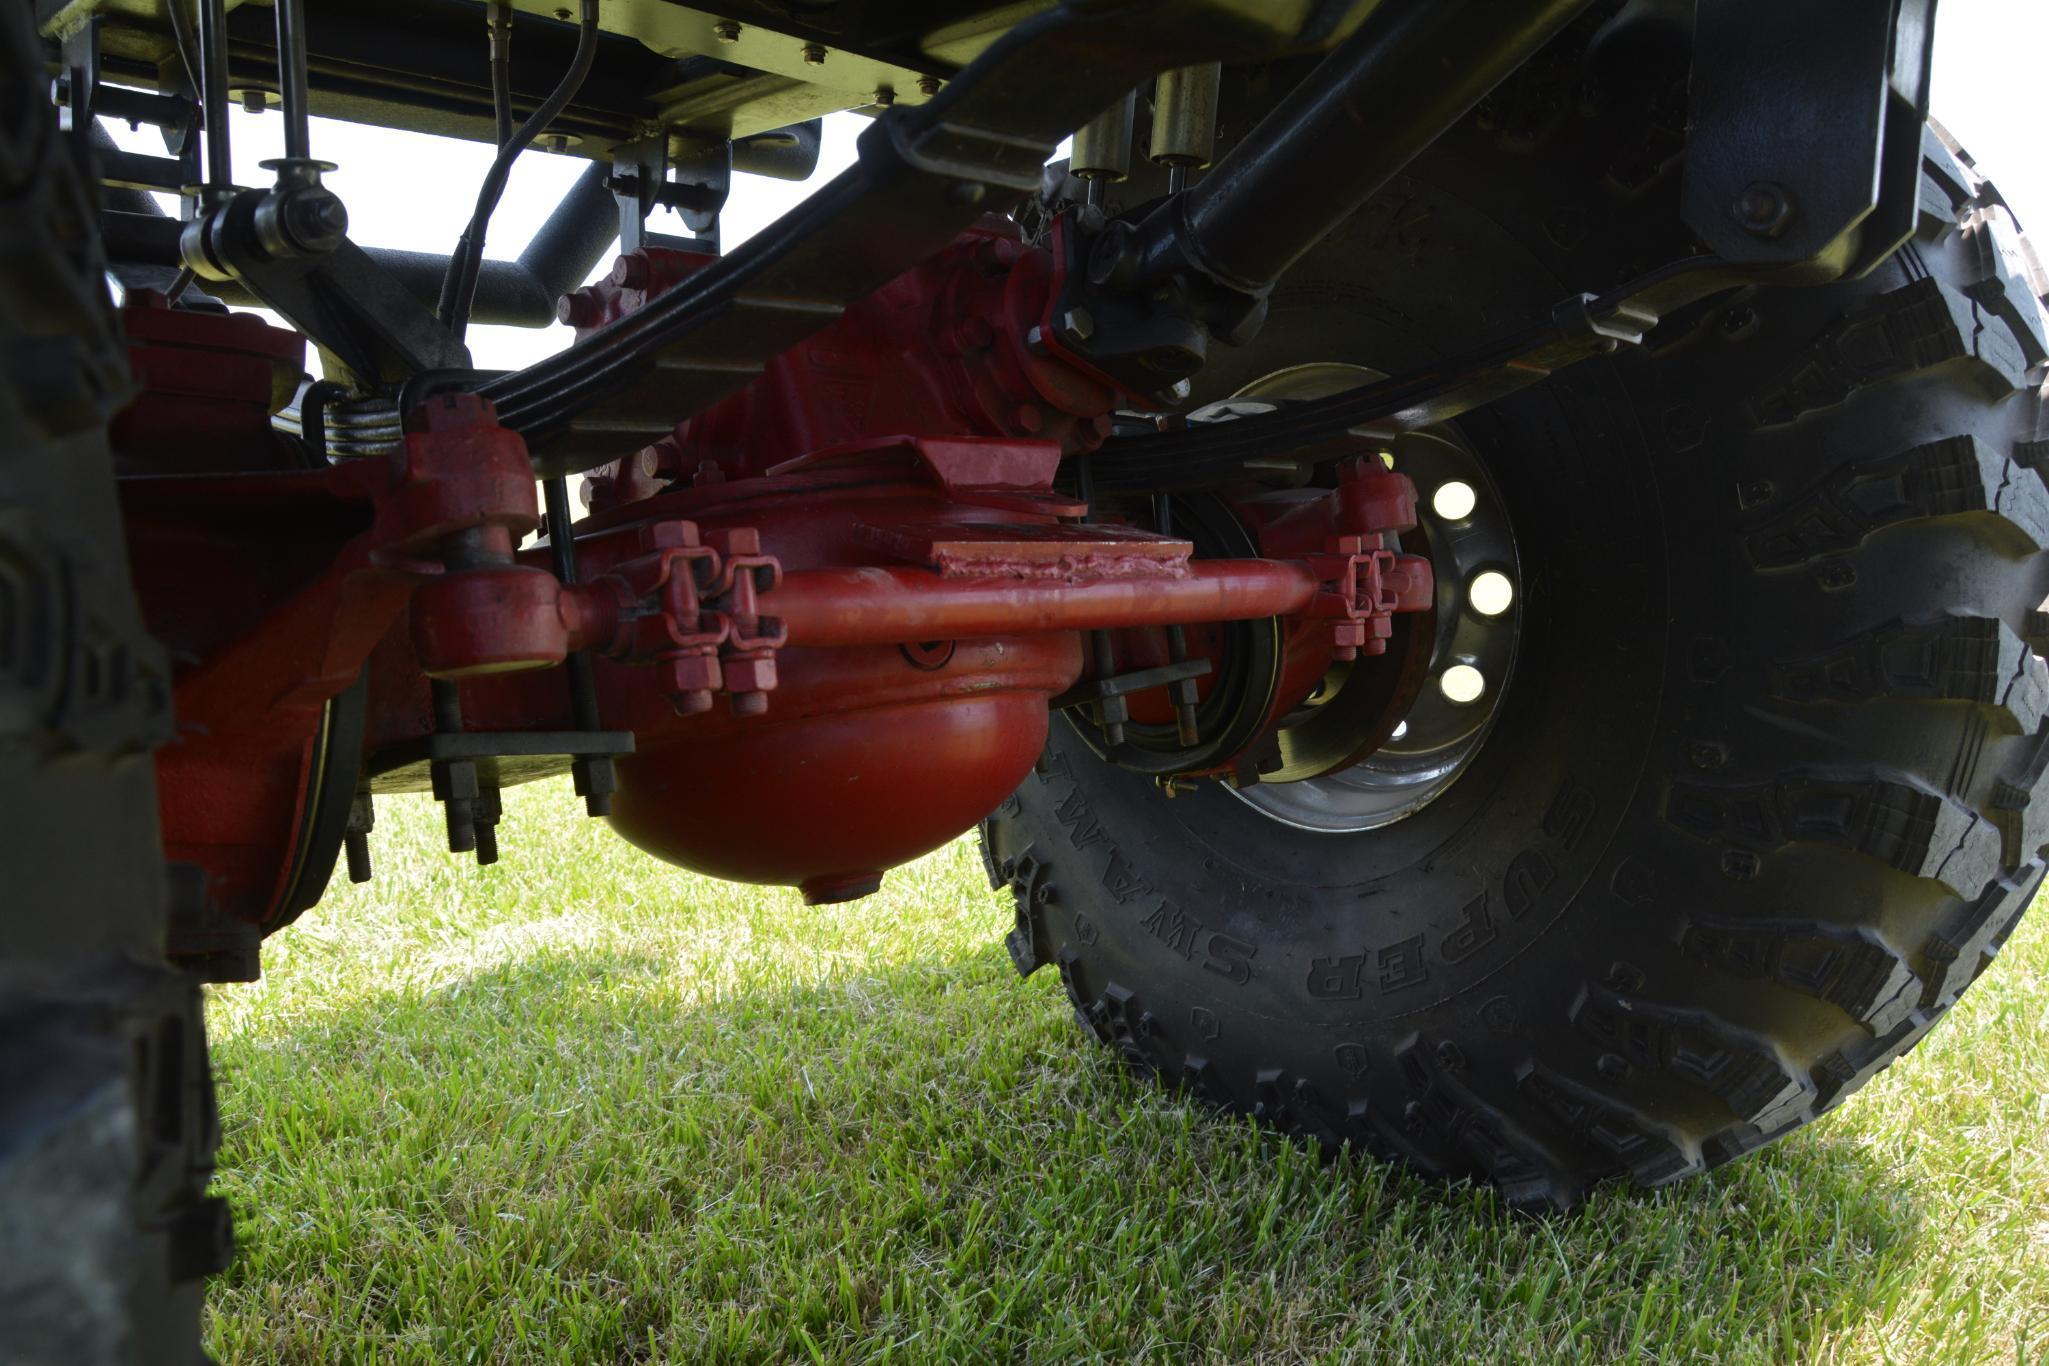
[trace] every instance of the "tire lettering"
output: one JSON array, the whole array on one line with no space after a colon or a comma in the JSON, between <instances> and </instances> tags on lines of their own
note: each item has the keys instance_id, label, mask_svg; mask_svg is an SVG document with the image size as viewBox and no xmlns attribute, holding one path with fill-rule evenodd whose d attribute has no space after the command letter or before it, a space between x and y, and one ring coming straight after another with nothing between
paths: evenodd
<instances>
[{"instance_id":1,"label":"tire lettering","mask_svg":"<svg viewBox=\"0 0 2049 1366\"><path fill-rule=\"evenodd\" d=\"M1598 813L1598 803L1591 792L1574 780L1568 778L1561 786L1543 820L1542 831L1569 852L1575 849Z\"/></svg>"},{"instance_id":2,"label":"tire lettering","mask_svg":"<svg viewBox=\"0 0 2049 1366\"><path fill-rule=\"evenodd\" d=\"M1505 908L1512 919L1520 920L1537 902L1542 894L1555 880L1556 874L1548 858L1540 850L1532 849L1518 854L1511 862L1503 879L1503 899Z\"/></svg>"},{"instance_id":3,"label":"tire lettering","mask_svg":"<svg viewBox=\"0 0 2049 1366\"><path fill-rule=\"evenodd\" d=\"M1209 935L1206 946L1208 954L1203 963L1205 970L1223 977L1234 985L1243 985L1252 975L1250 960L1257 954L1256 945L1214 931Z\"/></svg>"},{"instance_id":4,"label":"tire lettering","mask_svg":"<svg viewBox=\"0 0 2049 1366\"><path fill-rule=\"evenodd\" d=\"M1091 812L1080 787L1076 786L1055 811L1056 820L1068 829L1070 841L1077 850L1085 849L1095 844L1107 842L1109 838Z\"/></svg>"},{"instance_id":5,"label":"tire lettering","mask_svg":"<svg viewBox=\"0 0 2049 1366\"><path fill-rule=\"evenodd\" d=\"M1489 894L1483 889L1480 894L1468 902L1464 908L1461 923L1445 934L1440 946L1440 952L1446 963L1457 964L1495 940L1496 934L1488 908Z\"/></svg>"},{"instance_id":6,"label":"tire lettering","mask_svg":"<svg viewBox=\"0 0 2049 1366\"><path fill-rule=\"evenodd\" d=\"M1109 859L1101 880L1104 888L1117 902L1124 903L1145 892L1148 886L1147 882L1113 845L1110 849Z\"/></svg>"},{"instance_id":7,"label":"tire lettering","mask_svg":"<svg viewBox=\"0 0 2049 1366\"><path fill-rule=\"evenodd\" d=\"M1155 937L1187 961L1192 961L1197 939L1204 931L1204 926L1163 898L1142 924Z\"/></svg>"},{"instance_id":8,"label":"tire lettering","mask_svg":"<svg viewBox=\"0 0 2049 1366\"><path fill-rule=\"evenodd\" d=\"M1312 961L1306 985L1310 996L1321 999L1358 999L1361 994L1361 979L1365 963L1365 955L1347 955L1340 957L1317 958Z\"/></svg>"},{"instance_id":9,"label":"tire lettering","mask_svg":"<svg viewBox=\"0 0 2049 1366\"><path fill-rule=\"evenodd\" d=\"M1381 971L1378 981L1382 992L1393 993L1421 984L1428 979L1428 969L1423 956L1424 936L1419 934L1380 950L1376 962Z\"/></svg>"}]
</instances>

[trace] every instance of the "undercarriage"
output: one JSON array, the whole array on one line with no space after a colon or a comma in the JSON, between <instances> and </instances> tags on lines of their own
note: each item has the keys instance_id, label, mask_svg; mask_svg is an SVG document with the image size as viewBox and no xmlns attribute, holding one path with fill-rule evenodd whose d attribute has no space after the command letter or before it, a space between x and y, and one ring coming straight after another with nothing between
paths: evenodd
<instances>
[{"instance_id":1,"label":"undercarriage","mask_svg":"<svg viewBox=\"0 0 2049 1366\"><path fill-rule=\"evenodd\" d=\"M1086 1027L1141 1069L1294 1131L1562 1207L1611 1173L1656 1185L1749 1151L1824 1109L1920 1036L1998 947L2040 877L2043 840L2028 800L2045 770L2043 281L1997 198L1926 122L1931 0L1777 10L1737 0L932 5L402 0L42 0L9 31L9 75L47 77L10 134L20 187L77 182L71 313L18 288L7 339L25 430L106 444L77 526L33 508L0 539L0 634L52 644L64 667L17 669L36 751L148 755L155 810L122 849L164 883L160 954L184 983L254 980L264 939L319 903L335 871L372 880L380 799L431 791L455 853L495 862L501 791L567 773L588 814L668 863L841 903L979 823L992 882L1017 894L1016 966L1054 966ZM319 156L316 116L458 137L497 149L467 229L445 256L356 244ZM739 175L810 176L825 115L864 116L856 162L762 232L725 250L718 222ZM520 155L581 158L588 168L517 260L485 255L495 211ZM563 323L574 339L523 370L473 366L470 327ZM237 162L229 109L282 120L284 158ZM76 564L111 575L111 606L80 627ZM156 1214L170 1239L225 1240L223 1217ZM103 122L157 130L162 154L122 150ZM8 809L42 800L33 768L3 788ZM166 1206L201 1209L203 1155ZM19 1006L75 990L53 967Z\"/></svg>"}]
</instances>

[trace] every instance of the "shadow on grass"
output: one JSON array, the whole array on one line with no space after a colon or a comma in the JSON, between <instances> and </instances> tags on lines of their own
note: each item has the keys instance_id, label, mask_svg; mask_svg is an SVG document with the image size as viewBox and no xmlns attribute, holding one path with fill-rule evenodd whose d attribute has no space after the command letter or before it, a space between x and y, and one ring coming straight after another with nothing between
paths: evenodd
<instances>
[{"instance_id":1,"label":"shadow on grass","mask_svg":"<svg viewBox=\"0 0 2049 1366\"><path fill-rule=\"evenodd\" d=\"M994 947L967 956L686 1000L671 959L643 954L542 955L435 991L381 996L231 1040L222 1048L223 1183L236 1208L244 1255L214 1290L213 1347L226 1359L650 1359L863 1357L891 1347L913 1358L1348 1354L1415 1359L1600 1355L1808 1357L1896 1298L1923 1239L1910 1195L1849 1141L1805 1133L1735 1167L1654 1195L1605 1190L1572 1217L1517 1217L1484 1190L1432 1186L1359 1155L1324 1162L1313 1150L1137 1085L1072 1028L1064 998L1045 976L1020 984Z\"/></svg>"}]
</instances>

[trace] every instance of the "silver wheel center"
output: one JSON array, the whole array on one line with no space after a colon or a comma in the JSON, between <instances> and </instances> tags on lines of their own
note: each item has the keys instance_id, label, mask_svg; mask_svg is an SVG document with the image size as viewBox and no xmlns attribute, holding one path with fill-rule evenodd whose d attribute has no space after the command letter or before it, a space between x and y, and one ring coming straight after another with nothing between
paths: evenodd
<instances>
[{"instance_id":1,"label":"silver wheel center","mask_svg":"<svg viewBox=\"0 0 2049 1366\"><path fill-rule=\"evenodd\" d=\"M1467 769L1490 731L1514 663L1523 612L1523 584L1506 507L1478 456L1453 431L1433 429L1394 437L1381 457L1417 486L1420 529L1425 533L1436 579L1435 626L1427 675L1414 702L1383 747L1353 764L1321 775L1227 790L1266 816L1303 829L1336 834L1371 829L1405 818L1437 798ZM1271 373L1196 416L1219 421L1267 404L1261 400L1317 398L1380 377L1367 368L1326 362ZM1374 668L1384 661L1363 657L1354 667Z\"/></svg>"}]
</instances>

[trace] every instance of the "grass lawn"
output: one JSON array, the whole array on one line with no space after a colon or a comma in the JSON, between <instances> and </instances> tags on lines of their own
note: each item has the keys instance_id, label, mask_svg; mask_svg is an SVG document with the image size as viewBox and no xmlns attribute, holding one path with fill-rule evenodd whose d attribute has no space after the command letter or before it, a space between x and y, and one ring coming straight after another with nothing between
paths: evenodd
<instances>
[{"instance_id":1,"label":"grass lawn","mask_svg":"<svg viewBox=\"0 0 2049 1366\"><path fill-rule=\"evenodd\" d=\"M985 883L971 838L892 875L877 898L810 910L792 893L710 883L645 859L583 816L563 783L508 792L502 864L484 872L442 851L438 809L420 799L380 803L374 883L345 887L268 946L262 983L219 990L211 1006L226 1136L218 1188L234 1202L242 1255L211 1288L210 1345L224 1362L1243 1357L2003 1360L2049 1361L2049 914L2025 921L2000 962L1923 1047L1820 1123L1748 1161L1651 1196L1605 1190L1574 1216L1544 1221L1511 1214L1487 1191L1432 1187L1363 1157L1324 1163L1309 1149L1139 1087L1075 1029L1053 973L1020 982L998 942L1011 914Z\"/></svg>"}]
</instances>

